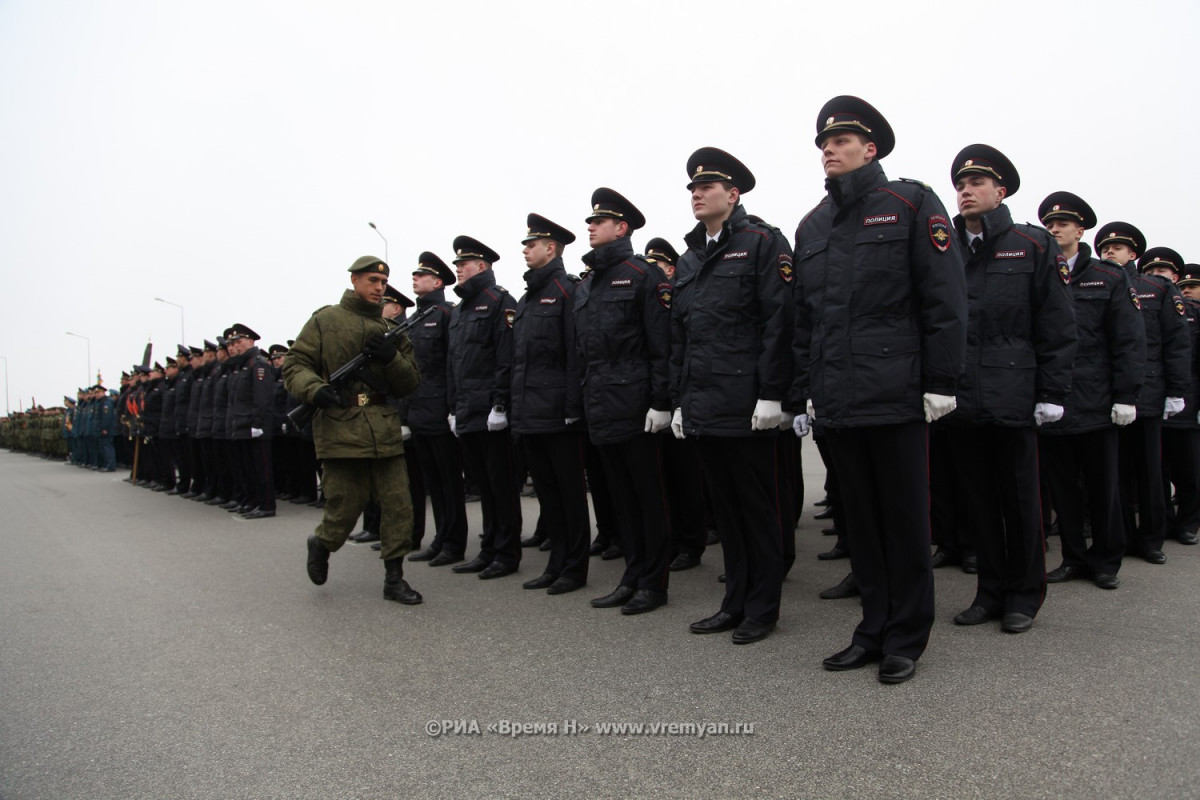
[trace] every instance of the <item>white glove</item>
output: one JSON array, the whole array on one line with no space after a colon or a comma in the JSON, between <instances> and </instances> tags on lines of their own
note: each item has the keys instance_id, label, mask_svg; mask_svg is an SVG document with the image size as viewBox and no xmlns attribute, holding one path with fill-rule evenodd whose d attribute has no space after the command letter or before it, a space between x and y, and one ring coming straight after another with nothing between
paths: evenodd
<instances>
[{"instance_id":1,"label":"white glove","mask_svg":"<svg viewBox=\"0 0 1200 800\"><path fill-rule=\"evenodd\" d=\"M1040 402L1035 405L1034 416L1036 424L1039 426L1045 423L1051 423L1059 421L1063 417L1065 410L1063 406L1049 403Z\"/></svg>"},{"instance_id":2,"label":"white glove","mask_svg":"<svg viewBox=\"0 0 1200 800\"><path fill-rule=\"evenodd\" d=\"M685 438L683 428L682 413L681 408L676 408L674 411L671 422L671 429L673 434L676 438L681 440Z\"/></svg>"},{"instance_id":3,"label":"white glove","mask_svg":"<svg viewBox=\"0 0 1200 800\"><path fill-rule=\"evenodd\" d=\"M660 411L652 408L647 411L645 419L644 431L647 433L657 433L670 425L672 414L668 411Z\"/></svg>"},{"instance_id":4,"label":"white glove","mask_svg":"<svg viewBox=\"0 0 1200 800\"><path fill-rule=\"evenodd\" d=\"M487 427L490 432L502 431L508 427L508 421L506 412L500 410L495 406L488 414L487 423Z\"/></svg>"},{"instance_id":5,"label":"white glove","mask_svg":"<svg viewBox=\"0 0 1200 800\"><path fill-rule=\"evenodd\" d=\"M751 424L752 430L763 431L778 428L781 415L781 401L758 399L752 417Z\"/></svg>"},{"instance_id":6,"label":"white glove","mask_svg":"<svg viewBox=\"0 0 1200 800\"><path fill-rule=\"evenodd\" d=\"M409 441L412 436L412 432L410 428L406 425L402 425L402 441Z\"/></svg>"},{"instance_id":7,"label":"white glove","mask_svg":"<svg viewBox=\"0 0 1200 800\"><path fill-rule=\"evenodd\" d=\"M808 418L810 422L816 419L816 413L811 399L806 400L806 409Z\"/></svg>"},{"instance_id":8,"label":"white glove","mask_svg":"<svg viewBox=\"0 0 1200 800\"><path fill-rule=\"evenodd\" d=\"M1136 418L1136 406L1117 403L1112 406L1111 418L1113 423L1119 426L1125 426L1133 422Z\"/></svg>"},{"instance_id":9,"label":"white glove","mask_svg":"<svg viewBox=\"0 0 1200 800\"><path fill-rule=\"evenodd\" d=\"M1185 403L1184 398L1174 397L1167 397L1165 402L1163 418L1164 420L1183 411Z\"/></svg>"},{"instance_id":10,"label":"white glove","mask_svg":"<svg viewBox=\"0 0 1200 800\"><path fill-rule=\"evenodd\" d=\"M809 428L810 416L807 414L797 414L794 420L792 427L794 432L797 437L801 438L805 436L809 433Z\"/></svg>"},{"instance_id":11,"label":"white glove","mask_svg":"<svg viewBox=\"0 0 1200 800\"><path fill-rule=\"evenodd\" d=\"M793 412L783 411L780 418L779 429L782 431L787 431L791 430L794 421L795 415Z\"/></svg>"},{"instance_id":12,"label":"white glove","mask_svg":"<svg viewBox=\"0 0 1200 800\"><path fill-rule=\"evenodd\" d=\"M448 424L453 435L457 436L456 427L456 418L454 414L450 414L447 418Z\"/></svg>"},{"instance_id":13,"label":"white glove","mask_svg":"<svg viewBox=\"0 0 1200 800\"><path fill-rule=\"evenodd\" d=\"M565 418L565 424L569 426L579 421L580 418L576 417L572 418L568 417L569 418Z\"/></svg>"},{"instance_id":14,"label":"white glove","mask_svg":"<svg viewBox=\"0 0 1200 800\"><path fill-rule=\"evenodd\" d=\"M923 403L925 416L927 423L931 423L950 413L956 409L956 398L953 396L948 396L930 393L923 394Z\"/></svg>"},{"instance_id":15,"label":"white glove","mask_svg":"<svg viewBox=\"0 0 1200 800\"><path fill-rule=\"evenodd\" d=\"M262 429L252 427L250 430L252 439L256 439L262 436L264 432Z\"/></svg>"},{"instance_id":16,"label":"white glove","mask_svg":"<svg viewBox=\"0 0 1200 800\"><path fill-rule=\"evenodd\" d=\"M282 433L287 434L288 430L288 426L287 423L282 423L281 427L281 431Z\"/></svg>"}]
</instances>

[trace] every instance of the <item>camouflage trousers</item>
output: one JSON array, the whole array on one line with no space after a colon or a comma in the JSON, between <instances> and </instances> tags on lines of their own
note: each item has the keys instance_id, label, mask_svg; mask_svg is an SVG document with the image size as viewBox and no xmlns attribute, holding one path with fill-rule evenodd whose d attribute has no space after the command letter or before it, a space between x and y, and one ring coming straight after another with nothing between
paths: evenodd
<instances>
[{"instance_id":1,"label":"camouflage trousers","mask_svg":"<svg viewBox=\"0 0 1200 800\"><path fill-rule=\"evenodd\" d=\"M317 538L331 551L339 550L354 530L358 519L370 501L378 501L381 514L380 536L381 544L380 557L385 560L404 556L412 550L413 513L405 456L399 455L388 458L347 458L323 460L322 486L326 502L323 519L315 531Z\"/></svg>"}]
</instances>

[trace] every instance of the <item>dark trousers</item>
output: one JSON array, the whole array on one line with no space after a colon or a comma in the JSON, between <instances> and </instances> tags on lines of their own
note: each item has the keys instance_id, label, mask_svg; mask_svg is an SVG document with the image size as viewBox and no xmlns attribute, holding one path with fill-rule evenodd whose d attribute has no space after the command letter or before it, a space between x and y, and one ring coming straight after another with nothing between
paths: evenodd
<instances>
[{"instance_id":1,"label":"dark trousers","mask_svg":"<svg viewBox=\"0 0 1200 800\"><path fill-rule=\"evenodd\" d=\"M782 537L782 574L785 579L796 559L795 534L803 508L804 496L804 484L801 441L789 429L778 436L777 441L779 472L779 487L778 491L780 526Z\"/></svg>"},{"instance_id":2,"label":"dark trousers","mask_svg":"<svg viewBox=\"0 0 1200 800\"><path fill-rule=\"evenodd\" d=\"M1167 532L1174 539L1184 532L1196 532L1200 522L1200 430L1164 425L1162 436L1163 481ZM1174 485L1177 508L1171 504L1171 489Z\"/></svg>"},{"instance_id":3,"label":"dark trousers","mask_svg":"<svg viewBox=\"0 0 1200 800\"><path fill-rule=\"evenodd\" d=\"M294 458L291 464L291 476L289 480L290 489L296 496L317 498L317 482L318 468L313 439L302 437L291 437L294 448Z\"/></svg>"},{"instance_id":4,"label":"dark trousers","mask_svg":"<svg viewBox=\"0 0 1200 800\"><path fill-rule=\"evenodd\" d=\"M1151 550L1161 550L1165 537L1165 505L1163 497L1161 441L1162 420L1160 415L1141 418L1118 430L1120 496L1127 554L1142 555Z\"/></svg>"},{"instance_id":5,"label":"dark trousers","mask_svg":"<svg viewBox=\"0 0 1200 800\"><path fill-rule=\"evenodd\" d=\"M580 432L569 431L560 433L522 434L521 440L527 466L532 478L541 512L539 521L552 544L545 572L556 577L566 577L586 584L589 562L590 526L585 475L584 435Z\"/></svg>"},{"instance_id":6,"label":"dark trousers","mask_svg":"<svg viewBox=\"0 0 1200 800\"><path fill-rule=\"evenodd\" d=\"M511 439L508 431L463 433L459 438L466 469L478 480L484 525L484 535L480 555L484 560L514 567L518 566L521 559L520 536L522 523L519 494L515 480Z\"/></svg>"},{"instance_id":7,"label":"dark trousers","mask_svg":"<svg viewBox=\"0 0 1200 800\"><path fill-rule=\"evenodd\" d=\"M619 524L622 551L626 562L626 568L620 583L631 588L665 592L668 586L671 527L662 471L660 439L657 435L642 433L622 443L596 445Z\"/></svg>"},{"instance_id":8,"label":"dark trousers","mask_svg":"<svg viewBox=\"0 0 1200 800\"><path fill-rule=\"evenodd\" d=\"M244 439L236 440L232 443L238 456L243 484L243 505L249 505L264 511L275 511L276 507L271 449L271 440L265 436L254 439Z\"/></svg>"},{"instance_id":9,"label":"dark trousers","mask_svg":"<svg viewBox=\"0 0 1200 800\"><path fill-rule=\"evenodd\" d=\"M593 514L596 524L596 542L605 546L621 543L621 527L597 446L588 439L585 444L585 458L588 486L591 497Z\"/></svg>"},{"instance_id":10,"label":"dark trousers","mask_svg":"<svg viewBox=\"0 0 1200 800\"><path fill-rule=\"evenodd\" d=\"M462 450L453 434L414 434L406 449L416 453L430 501L436 532L428 547L436 553L445 552L459 556L463 555L466 547L467 527L464 493Z\"/></svg>"},{"instance_id":11,"label":"dark trousers","mask_svg":"<svg viewBox=\"0 0 1200 800\"><path fill-rule=\"evenodd\" d=\"M871 652L917 658L925 651L934 619L934 585L930 547L928 466L926 424L916 423L827 430L826 436L830 454L841 482L839 488L846 511L852 570L860 587L863 617L851 641Z\"/></svg>"},{"instance_id":12,"label":"dark trousers","mask_svg":"<svg viewBox=\"0 0 1200 800\"><path fill-rule=\"evenodd\" d=\"M960 477L957 472L953 442L953 434L945 423L931 425L929 429L929 447L931 510L931 531L933 542L942 550L954 557L960 557L974 553L975 546L972 540L972 533L967 493L962 490Z\"/></svg>"},{"instance_id":13,"label":"dark trousers","mask_svg":"<svg viewBox=\"0 0 1200 800\"><path fill-rule=\"evenodd\" d=\"M1032 427L1013 428L993 425L948 428L958 486L965 498L978 561L977 592L973 603L995 613L1018 612L1034 617L1041 607L1045 594L1045 555L1041 516L1037 433Z\"/></svg>"},{"instance_id":14,"label":"dark trousers","mask_svg":"<svg viewBox=\"0 0 1200 800\"><path fill-rule=\"evenodd\" d=\"M1041 435L1040 440L1043 466L1055 498L1062 549L1062 565L1086 568L1091 574L1116 574L1119 570L1125 549L1124 527L1121 517L1117 486L1118 434L1116 428L1108 427L1097 430L1069 435ZM1089 516L1093 540L1089 548L1085 542L1083 524Z\"/></svg>"},{"instance_id":15,"label":"dark trousers","mask_svg":"<svg viewBox=\"0 0 1200 800\"><path fill-rule=\"evenodd\" d=\"M155 439L158 447L156 457L158 462L159 480L169 488L175 488L177 481L177 460L176 451L178 440L174 438L160 438Z\"/></svg>"},{"instance_id":16,"label":"dark trousers","mask_svg":"<svg viewBox=\"0 0 1200 800\"><path fill-rule=\"evenodd\" d=\"M414 550L420 548L424 537L426 526L426 507L427 489L423 473L420 467L419 460L410 439L405 448L406 469L408 476L413 519L412 546Z\"/></svg>"},{"instance_id":17,"label":"dark trousers","mask_svg":"<svg viewBox=\"0 0 1200 800\"><path fill-rule=\"evenodd\" d=\"M698 444L707 487L712 497L723 552L726 581L721 611L737 617L747 617L763 623L775 622L779 616L783 575L783 546L779 494L780 477L777 442L775 436L719 437L699 437Z\"/></svg>"},{"instance_id":18,"label":"dark trousers","mask_svg":"<svg viewBox=\"0 0 1200 800\"><path fill-rule=\"evenodd\" d=\"M699 558L706 548L707 540L704 507L703 472L701 467L698 444L694 438L678 440L668 431L660 435L662 447L664 470L664 481L667 491L672 527L671 555L686 554Z\"/></svg>"},{"instance_id":19,"label":"dark trousers","mask_svg":"<svg viewBox=\"0 0 1200 800\"><path fill-rule=\"evenodd\" d=\"M826 469L826 476L824 484L824 489L833 513L832 521L833 527L836 532L836 547L849 552L850 548L844 502L841 495L837 473L832 456L829 451L828 440L824 434L814 429L813 438Z\"/></svg>"},{"instance_id":20,"label":"dark trousers","mask_svg":"<svg viewBox=\"0 0 1200 800\"><path fill-rule=\"evenodd\" d=\"M177 485L178 489L182 494L191 490L194 471L193 466L191 440L187 435L182 435L175 440L172 448L179 474Z\"/></svg>"},{"instance_id":21,"label":"dark trousers","mask_svg":"<svg viewBox=\"0 0 1200 800\"><path fill-rule=\"evenodd\" d=\"M113 436L101 436L99 441L100 445L100 453L99 466L106 471L113 471L116 467L116 456Z\"/></svg>"}]
</instances>

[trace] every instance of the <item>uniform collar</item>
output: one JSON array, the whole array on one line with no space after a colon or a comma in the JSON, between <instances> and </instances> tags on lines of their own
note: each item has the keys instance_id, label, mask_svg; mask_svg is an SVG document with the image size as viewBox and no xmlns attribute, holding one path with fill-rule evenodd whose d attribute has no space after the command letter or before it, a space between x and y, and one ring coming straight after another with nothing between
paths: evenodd
<instances>
[{"instance_id":1,"label":"uniform collar","mask_svg":"<svg viewBox=\"0 0 1200 800\"><path fill-rule=\"evenodd\" d=\"M983 214L981 218L983 242L990 242L1012 227L1012 219L1010 210L1005 203L1001 203L997 208ZM964 245L968 242L971 235L967 230L965 220L960 213L954 219L955 229L961 233L961 241Z\"/></svg>"},{"instance_id":2,"label":"uniform collar","mask_svg":"<svg viewBox=\"0 0 1200 800\"><path fill-rule=\"evenodd\" d=\"M465 300L473 297L483 290L490 288L495 285L495 275L492 269L487 269L465 281L456 285L454 288L455 293L461 298Z\"/></svg>"},{"instance_id":3,"label":"uniform collar","mask_svg":"<svg viewBox=\"0 0 1200 800\"><path fill-rule=\"evenodd\" d=\"M523 275L528 292L536 292L548 284L554 279L565 275L565 268L561 257L557 257L539 269L529 269Z\"/></svg>"},{"instance_id":4,"label":"uniform collar","mask_svg":"<svg viewBox=\"0 0 1200 800\"><path fill-rule=\"evenodd\" d=\"M633 255L633 247L630 238L626 236L598 247L583 256L582 259L585 264L597 270L602 270L626 260Z\"/></svg>"},{"instance_id":5,"label":"uniform collar","mask_svg":"<svg viewBox=\"0 0 1200 800\"><path fill-rule=\"evenodd\" d=\"M861 197L887 183L887 179L881 165L878 161L872 161L867 164L846 174L836 177L826 179L825 184L828 193L834 205L840 208L855 204Z\"/></svg>"},{"instance_id":6,"label":"uniform collar","mask_svg":"<svg viewBox=\"0 0 1200 800\"><path fill-rule=\"evenodd\" d=\"M418 310L423 310L433 305L439 305L445 302L445 287L435 290L423 296L417 296L416 301Z\"/></svg>"},{"instance_id":7,"label":"uniform collar","mask_svg":"<svg viewBox=\"0 0 1200 800\"><path fill-rule=\"evenodd\" d=\"M339 304L341 307L358 315L366 317L382 317L382 305L372 303L361 298L351 289L346 289Z\"/></svg>"}]
</instances>

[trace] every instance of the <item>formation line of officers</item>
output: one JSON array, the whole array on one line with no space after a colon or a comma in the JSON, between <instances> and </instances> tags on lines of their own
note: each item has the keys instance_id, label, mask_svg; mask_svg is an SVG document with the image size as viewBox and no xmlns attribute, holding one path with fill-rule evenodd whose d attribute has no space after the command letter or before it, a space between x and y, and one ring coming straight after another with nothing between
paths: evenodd
<instances>
[{"instance_id":1,"label":"formation line of officers","mask_svg":"<svg viewBox=\"0 0 1200 800\"><path fill-rule=\"evenodd\" d=\"M670 572L696 564L710 524L723 544L724 594L714 612L689 626L695 634L728 633L735 645L760 641L775 629L803 494L798 439L814 431L835 492L839 555L848 555L863 614L846 648L822 661L829 671L877 665L879 681L896 684L912 678L934 623L933 539L941 562L971 560L977 595L953 622L1020 633L1032 627L1050 583L1081 579L1116 590L1124 557L1163 564L1165 537L1194 545L1200 517L1200 385L1196 368L1200 270L1167 247L1150 248L1135 225L1117 221L1098 226L1092 250L1082 237L1099 223L1088 202L1069 192L1054 192L1039 205L1040 226L1014 222L1005 201L1021 187L1017 169L999 149L979 143L962 148L949 164L959 212L952 219L928 184L886 177L881 163L896 143L887 119L863 99L839 95L817 114L815 142L826 174L824 198L798 222L792 242L742 204L756 178L738 158L713 147L699 149L686 161L687 193L696 221L680 254L663 238L636 254L630 236L647 221L632 201L608 187L594 191L585 217L589 246L580 278L567 273L563 257L576 236L554 221L530 213L524 234L525 286L519 298L495 282L496 250L465 234L453 240L453 269L431 251L422 253L411 276L416 312L405 335L387 335L411 303L390 284L391 266L372 255L354 261L342 299L313 313L278 361L287 397L317 407L310 437L322 469L323 519L307 542L307 573L315 585L327 583L331 554L344 545L364 510L375 507L386 598L411 605L423 599L404 576L405 559L492 580L516 573L522 557L520 487L527 468L540 504L537 533L523 544L549 542L547 567L523 586L555 595L576 592L587 584L589 555L615 546L626 563L618 584L590 604L633 616L666 604ZM271 463L260 446L269 420L257 412L271 364L254 347L254 332L237 325L224 333L238 359L227 459L240 481L243 512L274 513L260 480ZM463 473L476 481L484 523L479 551L468 554ZM1062 563L1047 573L1045 541L1052 506L1062 542ZM414 495L421 510L429 495L433 536L414 530ZM331 384L332 372L361 353L368 364L345 381ZM590 545L589 490L599 533Z\"/></svg>"}]
</instances>

